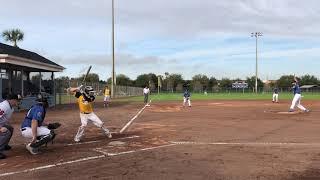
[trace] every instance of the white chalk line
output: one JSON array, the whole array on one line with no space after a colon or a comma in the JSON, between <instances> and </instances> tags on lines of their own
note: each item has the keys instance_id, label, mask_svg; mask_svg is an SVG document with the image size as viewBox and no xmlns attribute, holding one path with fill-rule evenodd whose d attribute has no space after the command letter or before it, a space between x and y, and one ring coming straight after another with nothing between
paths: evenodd
<instances>
[{"instance_id":1,"label":"white chalk line","mask_svg":"<svg viewBox=\"0 0 320 180\"><path fill-rule=\"evenodd\" d=\"M42 166L41 166L34 168L18 171L16 171L5 173L0 174L0 177L8 176L18 174L31 172L40 170L52 168L64 165L69 164L77 163L92 160L99 159L107 157L111 157L121 155L139 152L145 151L162 148L171 146L175 146L177 144L170 144L166 145L158 146L153 147L140 149L136 150L123 152L115 153L108 153L102 149L94 149L94 151L101 153L103 154L101 155L94 156L82 158L75 160L58 163Z\"/></svg>"},{"instance_id":2,"label":"white chalk line","mask_svg":"<svg viewBox=\"0 0 320 180\"><path fill-rule=\"evenodd\" d=\"M131 120L120 130L120 134L124 132L133 122L144 110L145 108L149 106L149 104L153 101L151 100L150 99L149 103L148 103L139 111L138 112L132 119L131 117Z\"/></svg>"},{"instance_id":3,"label":"white chalk line","mask_svg":"<svg viewBox=\"0 0 320 180\"><path fill-rule=\"evenodd\" d=\"M85 142L73 143L68 144L65 146L73 146L77 145L90 144L104 141L102 140L97 140L93 141L89 141ZM130 136L121 138L111 139L111 141L120 140L127 139L131 139L138 138L141 136L133 135L135 136Z\"/></svg>"},{"instance_id":4,"label":"white chalk line","mask_svg":"<svg viewBox=\"0 0 320 180\"><path fill-rule=\"evenodd\" d=\"M228 145L253 146L320 146L320 143L306 143L282 142L210 142L200 142L182 141L171 141L169 142L173 144L186 145Z\"/></svg>"},{"instance_id":5,"label":"white chalk line","mask_svg":"<svg viewBox=\"0 0 320 180\"><path fill-rule=\"evenodd\" d=\"M127 151L116 153L108 153L106 150L99 148L94 149L94 151L101 153L107 156L116 156L121 155L134 153L139 152L152 150L161 148L173 146L178 145L176 144L166 144L168 145L164 145L152 147L146 148L135 150Z\"/></svg>"},{"instance_id":6,"label":"white chalk line","mask_svg":"<svg viewBox=\"0 0 320 180\"><path fill-rule=\"evenodd\" d=\"M35 171L40 170L47 169L64 165L69 164L80 162L96 159L98 159L106 157L105 155L100 155L98 156L94 156L78 159L76 160L63 162L49 165L41 166L34 168L24 170L20 171L17 171L5 173L0 174L0 177L8 176L22 173L26 173Z\"/></svg>"}]
</instances>

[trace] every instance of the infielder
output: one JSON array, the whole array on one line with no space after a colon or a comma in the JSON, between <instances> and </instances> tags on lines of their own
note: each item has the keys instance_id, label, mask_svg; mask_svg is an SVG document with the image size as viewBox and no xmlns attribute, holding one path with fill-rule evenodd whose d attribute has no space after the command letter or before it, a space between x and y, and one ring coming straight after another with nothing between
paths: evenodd
<instances>
[{"instance_id":1,"label":"infielder","mask_svg":"<svg viewBox=\"0 0 320 180\"><path fill-rule=\"evenodd\" d=\"M300 109L305 112L309 112L309 110L304 107L300 104L301 98L301 90L299 86L299 83L298 78L294 77L294 81L293 85L295 85L291 88L293 89L294 97L292 101L291 108L290 106L289 112L293 112L295 107L297 106Z\"/></svg>"},{"instance_id":2,"label":"infielder","mask_svg":"<svg viewBox=\"0 0 320 180\"><path fill-rule=\"evenodd\" d=\"M78 98L78 103L80 112L81 126L80 126L76 135L74 139L75 142L79 142L84 134L85 127L86 127L88 122L90 121L95 125L101 129L102 131L108 138L112 138L112 134L111 133L104 125L104 124L99 118L93 111L93 103L95 99L94 92L95 94L95 92L91 86L86 86L83 92L82 87L81 85L80 87L76 88L69 88L70 93L75 93L75 97Z\"/></svg>"},{"instance_id":3,"label":"infielder","mask_svg":"<svg viewBox=\"0 0 320 180\"><path fill-rule=\"evenodd\" d=\"M274 102L278 103L279 102L278 99L279 94L279 90L276 86L276 88L274 88L273 93L273 97L272 101L274 104Z\"/></svg>"},{"instance_id":4,"label":"infielder","mask_svg":"<svg viewBox=\"0 0 320 180\"><path fill-rule=\"evenodd\" d=\"M39 153L39 148L43 145L48 143L49 142L53 141L56 135L54 131L54 129L58 128L61 124L57 123L48 124L44 122L46 115L46 111L48 107L48 102L47 98L41 95L40 94L37 98L37 103L30 108L27 113L21 125L21 132L22 136L26 138L29 143L27 143L26 148L30 153L34 155Z\"/></svg>"},{"instance_id":5,"label":"infielder","mask_svg":"<svg viewBox=\"0 0 320 180\"><path fill-rule=\"evenodd\" d=\"M104 95L104 107L109 107L110 99L111 92L107 85L105 86Z\"/></svg>"},{"instance_id":6,"label":"infielder","mask_svg":"<svg viewBox=\"0 0 320 180\"><path fill-rule=\"evenodd\" d=\"M188 106L191 107L191 103L190 96L191 96L189 91L187 89L184 91L183 98L183 108L184 106L185 108L186 102L188 102Z\"/></svg>"},{"instance_id":7,"label":"infielder","mask_svg":"<svg viewBox=\"0 0 320 180\"><path fill-rule=\"evenodd\" d=\"M4 159L7 157L1 152L6 151L11 149L11 147L12 146L8 145L13 133L13 129L14 129L9 123L9 121L14 111L14 107L18 107L19 105L19 99L17 95L8 95L3 102L0 103L0 159Z\"/></svg>"}]
</instances>

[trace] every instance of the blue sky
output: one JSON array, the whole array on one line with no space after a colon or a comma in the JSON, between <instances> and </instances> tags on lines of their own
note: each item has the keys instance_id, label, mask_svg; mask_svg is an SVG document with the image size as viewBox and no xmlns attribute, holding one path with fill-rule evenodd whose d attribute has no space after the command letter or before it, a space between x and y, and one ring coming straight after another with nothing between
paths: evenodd
<instances>
[{"instance_id":1,"label":"blue sky","mask_svg":"<svg viewBox=\"0 0 320 180\"><path fill-rule=\"evenodd\" d=\"M182 74L185 79L190 79L193 75L201 73L218 78L244 78L255 74L255 39L250 36L251 32L260 31L264 33L258 42L259 52L259 76L262 80L279 78L282 74L294 74L298 75L311 74L320 78L319 66L320 62L320 40L319 35L320 21L320 2L315 0L300 1L296 0L240 0L236 1L188 0L136 0L132 1L115 0L116 22L116 74L125 74L134 79L139 74L151 72L162 75L166 72ZM92 72L99 74L101 79L107 79L111 74L111 0L75 0L61 1L36 0L30 1L14 0L8 1L0 0L0 4L6 4L11 7L0 10L0 31L12 28L21 28L25 33L25 40L17 44L22 48L37 52L67 68L63 73L57 73L57 76L67 75L73 77L81 75L86 67L93 65ZM4 42L1 37L0 42Z\"/></svg>"}]
</instances>

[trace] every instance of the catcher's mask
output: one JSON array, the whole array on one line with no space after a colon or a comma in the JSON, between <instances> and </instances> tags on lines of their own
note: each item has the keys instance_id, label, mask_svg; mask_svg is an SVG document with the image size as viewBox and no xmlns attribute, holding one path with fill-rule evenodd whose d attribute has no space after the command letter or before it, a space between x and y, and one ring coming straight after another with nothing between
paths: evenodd
<instances>
[{"instance_id":1,"label":"catcher's mask","mask_svg":"<svg viewBox=\"0 0 320 180\"><path fill-rule=\"evenodd\" d=\"M49 105L48 102L48 98L41 94L40 93L37 97L36 101L40 104L42 104L46 109Z\"/></svg>"},{"instance_id":2,"label":"catcher's mask","mask_svg":"<svg viewBox=\"0 0 320 180\"><path fill-rule=\"evenodd\" d=\"M84 93L83 93L86 98L91 99L93 96L94 98L95 93L94 89L90 86L86 86L84 90Z\"/></svg>"}]
</instances>

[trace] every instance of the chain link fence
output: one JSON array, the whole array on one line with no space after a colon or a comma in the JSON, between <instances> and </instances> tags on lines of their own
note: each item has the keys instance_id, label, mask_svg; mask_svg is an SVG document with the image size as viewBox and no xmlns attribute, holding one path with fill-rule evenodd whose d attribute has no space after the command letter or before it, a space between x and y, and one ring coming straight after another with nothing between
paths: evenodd
<instances>
[{"instance_id":1,"label":"chain link fence","mask_svg":"<svg viewBox=\"0 0 320 180\"><path fill-rule=\"evenodd\" d=\"M66 93L66 89L70 87L79 87L82 83L82 82L74 80L56 80L55 83L56 103L57 104L69 104L77 102L73 95ZM143 88L138 87L122 86L115 86L115 98L125 97L138 96L142 96L143 94ZM110 90L111 89L111 85L104 83L95 83L87 82L83 85L86 86L92 86L96 92L96 101L103 101L105 87L106 87L107 84Z\"/></svg>"}]
</instances>

